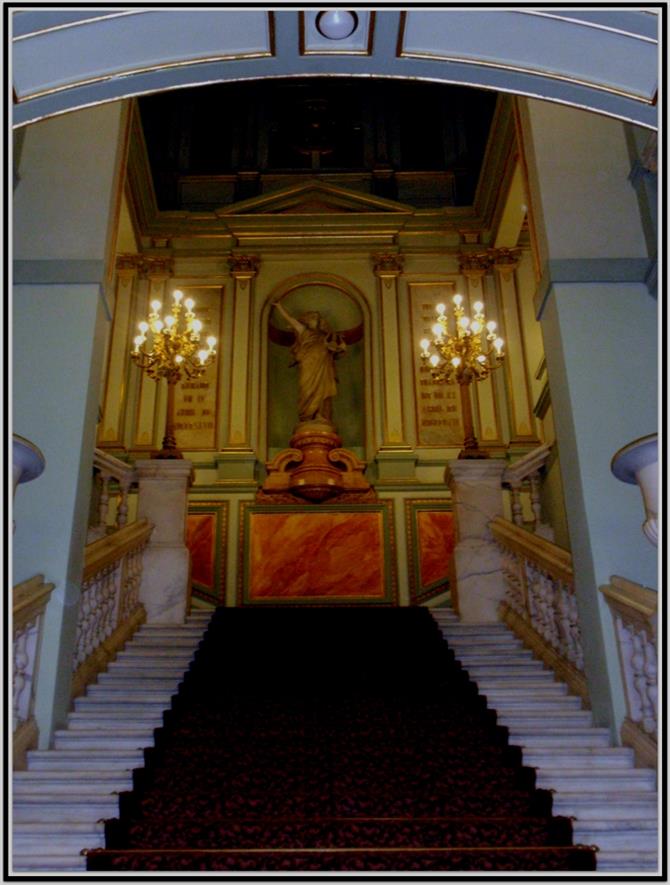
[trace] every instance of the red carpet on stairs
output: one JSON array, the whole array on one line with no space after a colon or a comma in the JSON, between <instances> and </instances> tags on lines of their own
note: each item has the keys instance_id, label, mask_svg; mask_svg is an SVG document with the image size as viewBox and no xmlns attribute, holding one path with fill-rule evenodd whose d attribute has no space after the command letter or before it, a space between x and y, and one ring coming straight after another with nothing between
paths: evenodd
<instances>
[{"instance_id":1,"label":"red carpet on stairs","mask_svg":"<svg viewBox=\"0 0 670 885\"><path fill-rule=\"evenodd\" d=\"M120 817L106 822L106 848L87 853L88 871L594 871L596 854L589 847L573 846L570 820L551 816L551 793L534 789L534 771L522 767L520 750L508 745L507 735L454 658L429 614L425 609L218 609L152 747L145 752L146 768L135 770L133 791L120 795Z\"/></svg>"}]
</instances>

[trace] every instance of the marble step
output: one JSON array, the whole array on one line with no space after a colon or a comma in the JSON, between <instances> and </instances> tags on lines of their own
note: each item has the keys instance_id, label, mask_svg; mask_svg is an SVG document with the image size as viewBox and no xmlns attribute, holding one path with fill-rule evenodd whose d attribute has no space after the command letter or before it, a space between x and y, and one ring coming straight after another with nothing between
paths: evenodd
<instances>
[{"instance_id":1,"label":"marble step","mask_svg":"<svg viewBox=\"0 0 670 885\"><path fill-rule=\"evenodd\" d=\"M29 751L27 758L28 770L42 771L59 770L65 770L69 773L89 769L92 765L99 771L107 770L130 769L144 766L144 756L142 750L88 750L84 757L79 749L54 750L39 750Z\"/></svg>"},{"instance_id":2,"label":"marble step","mask_svg":"<svg viewBox=\"0 0 670 885\"><path fill-rule=\"evenodd\" d=\"M132 771L119 769L115 770L100 770L91 767L86 769L34 770L17 771L13 775L13 784L15 791L18 786L48 784L69 784L100 783L103 789L116 789L116 783L126 783L132 780Z\"/></svg>"},{"instance_id":3,"label":"marble step","mask_svg":"<svg viewBox=\"0 0 670 885\"><path fill-rule=\"evenodd\" d=\"M110 663L106 672L98 674L98 682L104 677L118 676L123 678L142 677L159 677L172 678L176 682L180 680L188 670L188 663L185 669L179 665L175 665L169 661L147 661L139 665L130 662L120 661Z\"/></svg>"},{"instance_id":4,"label":"marble step","mask_svg":"<svg viewBox=\"0 0 670 885\"><path fill-rule=\"evenodd\" d=\"M658 867L658 860L656 851L624 850L600 851L597 858L597 865L596 874L605 872L628 873L656 871Z\"/></svg>"},{"instance_id":5,"label":"marble step","mask_svg":"<svg viewBox=\"0 0 670 885\"><path fill-rule=\"evenodd\" d=\"M14 799L13 810L13 822L37 822L68 821L84 823L118 816L119 812L118 796L113 794L77 797L58 794L43 793L35 795L27 795Z\"/></svg>"},{"instance_id":6,"label":"marble step","mask_svg":"<svg viewBox=\"0 0 670 885\"><path fill-rule=\"evenodd\" d=\"M553 795L552 814L563 816L574 816L581 822L590 820L607 821L621 820L625 821L642 819L655 821L657 817L657 798L654 792L648 791L627 791L625 795L625 801L612 801L611 797L603 798L588 792L571 792L562 790Z\"/></svg>"},{"instance_id":7,"label":"marble step","mask_svg":"<svg viewBox=\"0 0 670 885\"><path fill-rule=\"evenodd\" d=\"M108 794L121 792L132 788L132 774L128 772L124 774L116 774L114 779L101 777L85 779L81 777L79 771L75 777L71 775L69 779L53 778L52 773L40 772L45 775L44 780L35 780L15 781L13 787L14 802L20 801L28 797L83 797L88 796L97 799Z\"/></svg>"},{"instance_id":8,"label":"marble step","mask_svg":"<svg viewBox=\"0 0 670 885\"><path fill-rule=\"evenodd\" d=\"M126 646L123 650L119 652L116 658L117 661L127 661L151 658L167 660L171 660L175 664L184 662L189 663L197 649L192 649L174 648L169 645L145 646L137 646L133 643Z\"/></svg>"},{"instance_id":9,"label":"marble step","mask_svg":"<svg viewBox=\"0 0 670 885\"><path fill-rule=\"evenodd\" d=\"M84 730L99 729L103 727L112 733L132 727L145 729L151 734L155 728L163 725L163 713L149 716L143 711L138 709L137 713L120 717L115 707L107 711L99 711L95 713L72 713L68 715L67 726L68 730Z\"/></svg>"},{"instance_id":10,"label":"marble step","mask_svg":"<svg viewBox=\"0 0 670 885\"><path fill-rule=\"evenodd\" d=\"M117 731L112 736L104 726L98 729L66 730L56 730L54 737L54 745L55 749L104 750L142 749L153 744L153 730L141 728L127 728Z\"/></svg>"},{"instance_id":11,"label":"marble step","mask_svg":"<svg viewBox=\"0 0 670 885\"><path fill-rule=\"evenodd\" d=\"M86 872L86 858L73 852L72 854L30 854L26 855L15 854L13 858L13 869L17 872L52 872L56 873L63 872Z\"/></svg>"},{"instance_id":12,"label":"marble step","mask_svg":"<svg viewBox=\"0 0 670 885\"><path fill-rule=\"evenodd\" d=\"M77 698L74 704L76 712L89 713L108 710L112 708L118 712L119 718L126 716L131 716L138 710L149 713L159 714L170 707L170 698L167 702L163 700L151 700L143 699L140 695L120 701L118 696L113 695L108 697L104 695L94 698L87 697ZM173 694L177 694L176 687Z\"/></svg>"},{"instance_id":13,"label":"marble step","mask_svg":"<svg viewBox=\"0 0 670 885\"><path fill-rule=\"evenodd\" d=\"M525 710L507 712L502 710L498 718L499 724L507 725L511 728L522 729L527 726L538 726L543 723L546 730L551 733L557 727L587 726L592 724L592 714L590 710L572 709L550 711L542 708L537 703Z\"/></svg>"},{"instance_id":14,"label":"marble step","mask_svg":"<svg viewBox=\"0 0 670 885\"><path fill-rule=\"evenodd\" d=\"M494 678L475 679L481 693L493 693L501 697L524 696L529 697L538 694L545 697L550 696L558 698L574 697L578 704L582 702L578 697L568 695L567 684L538 678L533 676L519 677L512 683L509 679L501 680Z\"/></svg>"},{"instance_id":15,"label":"marble step","mask_svg":"<svg viewBox=\"0 0 670 885\"><path fill-rule=\"evenodd\" d=\"M14 855L27 853L58 855L71 854L78 855L83 848L105 847L105 833L104 824L100 822L90 823L76 823L69 820L49 823L29 822L15 824L13 828L13 843Z\"/></svg>"},{"instance_id":16,"label":"marble step","mask_svg":"<svg viewBox=\"0 0 670 885\"><path fill-rule=\"evenodd\" d=\"M485 664L491 666L523 666L527 662L534 661L531 651L522 647L506 648L500 648L489 650L478 647L474 649L458 649L451 647L455 658L465 669L472 664Z\"/></svg>"},{"instance_id":17,"label":"marble step","mask_svg":"<svg viewBox=\"0 0 670 885\"><path fill-rule=\"evenodd\" d=\"M629 769L634 766L634 754L631 748L613 747L553 747L549 749L536 749L524 748L523 753L523 764L529 767L576 768L582 766L600 769L609 769L614 768Z\"/></svg>"},{"instance_id":18,"label":"marble step","mask_svg":"<svg viewBox=\"0 0 670 885\"><path fill-rule=\"evenodd\" d=\"M97 685L101 687L110 687L135 685L150 688L161 688L165 686L174 687L178 685L184 675L183 671L179 676L175 676L170 673L165 674L158 671L151 672L151 675L137 671L133 674L131 670L118 672L117 671L99 674L98 678Z\"/></svg>"},{"instance_id":19,"label":"marble step","mask_svg":"<svg viewBox=\"0 0 670 885\"><path fill-rule=\"evenodd\" d=\"M523 717L545 715L548 719L578 712L588 712L582 710L580 701L569 696L543 695L539 692L519 696L503 697L480 690L480 694L486 698L488 706L493 709L499 714L499 718L512 716L517 717ZM592 721L586 717L585 722Z\"/></svg>"},{"instance_id":20,"label":"marble step","mask_svg":"<svg viewBox=\"0 0 670 885\"><path fill-rule=\"evenodd\" d=\"M627 850L658 851L658 823L654 820L639 819L641 820L603 821L573 821L573 841L577 843L598 845L601 849L614 850Z\"/></svg>"},{"instance_id":21,"label":"marble step","mask_svg":"<svg viewBox=\"0 0 670 885\"><path fill-rule=\"evenodd\" d=\"M610 744L610 729L591 726L566 726L548 722L541 724L536 723L525 725L513 723L508 725L510 744L536 749L560 747L593 747L608 748Z\"/></svg>"},{"instance_id":22,"label":"marble step","mask_svg":"<svg viewBox=\"0 0 670 885\"><path fill-rule=\"evenodd\" d=\"M473 680L483 680L494 679L502 683L516 682L519 678L531 677L551 681L556 681L553 672L545 668L540 661L525 659L523 664L508 664L504 666L495 666L491 664L469 664L465 667Z\"/></svg>"},{"instance_id":23,"label":"marble step","mask_svg":"<svg viewBox=\"0 0 670 885\"><path fill-rule=\"evenodd\" d=\"M152 683L144 685L138 680L131 685L123 684L99 685L93 684L88 687L86 697L95 700L106 698L121 703L141 699L169 704L170 699L177 691L177 687L171 681L168 686L158 688Z\"/></svg>"},{"instance_id":24,"label":"marble step","mask_svg":"<svg viewBox=\"0 0 670 885\"><path fill-rule=\"evenodd\" d=\"M464 636L456 632L447 636L443 635L449 646L455 649L465 649L483 651L491 651L499 649L519 649L524 647L522 642L512 634L509 633L484 637L479 637L475 639L469 636Z\"/></svg>"},{"instance_id":25,"label":"marble step","mask_svg":"<svg viewBox=\"0 0 670 885\"><path fill-rule=\"evenodd\" d=\"M579 789L585 792L614 792L618 793L648 790L654 793L656 786L656 772L651 769L628 769L603 771L586 768L565 769L561 768L542 768L536 772L536 787L572 792Z\"/></svg>"},{"instance_id":26,"label":"marble step","mask_svg":"<svg viewBox=\"0 0 670 885\"><path fill-rule=\"evenodd\" d=\"M503 636L513 636L512 631L504 624L486 624L468 623L466 624L458 622L451 624L441 621L437 619L441 629L446 635L478 637Z\"/></svg>"},{"instance_id":27,"label":"marble step","mask_svg":"<svg viewBox=\"0 0 670 885\"><path fill-rule=\"evenodd\" d=\"M198 641L194 638L185 636L167 637L160 634L152 635L154 634L142 635L138 634L132 638L132 650L147 649L164 649L167 645L172 649L182 651L195 651L198 645Z\"/></svg>"}]
</instances>

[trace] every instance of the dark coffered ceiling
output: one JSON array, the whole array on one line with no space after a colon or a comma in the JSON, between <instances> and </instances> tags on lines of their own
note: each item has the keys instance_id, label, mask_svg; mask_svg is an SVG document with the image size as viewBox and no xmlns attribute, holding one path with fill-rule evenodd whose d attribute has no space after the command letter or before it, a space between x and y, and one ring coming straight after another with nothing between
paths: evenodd
<instances>
[{"instance_id":1,"label":"dark coffered ceiling","mask_svg":"<svg viewBox=\"0 0 670 885\"><path fill-rule=\"evenodd\" d=\"M163 93L138 99L158 206L160 210L209 209L258 195L309 178L316 178L421 208L472 205L496 103L495 92L450 85L374 78L325 78L315 77L222 84Z\"/></svg>"}]
</instances>

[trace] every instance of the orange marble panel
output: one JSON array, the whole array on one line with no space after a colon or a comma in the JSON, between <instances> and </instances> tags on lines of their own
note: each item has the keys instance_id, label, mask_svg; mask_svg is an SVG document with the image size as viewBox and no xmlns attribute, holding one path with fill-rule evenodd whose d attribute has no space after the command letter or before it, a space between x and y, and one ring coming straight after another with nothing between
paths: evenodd
<instances>
[{"instance_id":1,"label":"orange marble panel","mask_svg":"<svg viewBox=\"0 0 670 885\"><path fill-rule=\"evenodd\" d=\"M191 554L191 573L192 581L203 585L214 592L215 575L216 537L216 519L214 514L198 514L188 513L186 523L186 544Z\"/></svg>"},{"instance_id":2,"label":"orange marble panel","mask_svg":"<svg viewBox=\"0 0 670 885\"><path fill-rule=\"evenodd\" d=\"M358 598L383 599L385 595L383 516L380 512L357 513L353 512L284 512L280 513L251 513L249 524L249 568L248 591L250 600L277 598Z\"/></svg>"},{"instance_id":3,"label":"orange marble panel","mask_svg":"<svg viewBox=\"0 0 670 885\"><path fill-rule=\"evenodd\" d=\"M449 564L453 554L455 540L454 535L453 513L445 511L433 511L419 510L417 514L417 522L419 549L420 575L421 588L426 588L448 579Z\"/></svg>"}]
</instances>

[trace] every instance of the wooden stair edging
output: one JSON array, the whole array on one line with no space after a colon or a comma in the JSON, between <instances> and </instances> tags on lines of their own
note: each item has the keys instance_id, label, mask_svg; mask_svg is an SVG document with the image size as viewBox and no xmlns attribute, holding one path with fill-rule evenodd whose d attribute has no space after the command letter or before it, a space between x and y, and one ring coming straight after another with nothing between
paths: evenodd
<instances>
[{"instance_id":1,"label":"wooden stair edging","mask_svg":"<svg viewBox=\"0 0 670 885\"><path fill-rule=\"evenodd\" d=\"M584 709L591 709L591 705L587 682L585 676L571 663L558 654L531 625L531 624L505 602L501 602L498 610L500 618L522 642L528 648L556 674L556 678L565 682L573 693L581 698Z\"/></svg>"}]
</instances>

